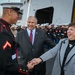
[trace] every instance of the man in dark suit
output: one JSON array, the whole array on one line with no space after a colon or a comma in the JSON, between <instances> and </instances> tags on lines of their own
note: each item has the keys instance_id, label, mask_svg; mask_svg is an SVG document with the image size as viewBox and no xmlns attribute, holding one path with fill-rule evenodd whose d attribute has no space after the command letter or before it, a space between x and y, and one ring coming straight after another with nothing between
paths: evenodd
<instances>
[{"instance_id":1,"label":"man in dark suit","mask_svg":"<svg viewBox=\"0 0 75 75\"><path fill-rule=\"evenodd\" d=\"M44 46L43 48L44 44L45 44L52 48L53 47L55 46L55 43L53 42L47 37L46 32L47 31L37 28L36 27L37 23L37 19L35 17L31 16L30 16L27 21L27 28L25 30L21 31L17 34L16 41L21 50L19 50L19 56L20 54L19 60L19 64L23 64L26 63L27 65L27 61L28 62L32 59L36 57L38 57L44 53ZM39 65L35 66L33 70L31 71L30 71L29 75L45 75L46 69L45 63L40 63ZM31 32L32 30L32 34Z\"/></svg>"}]
</instances>

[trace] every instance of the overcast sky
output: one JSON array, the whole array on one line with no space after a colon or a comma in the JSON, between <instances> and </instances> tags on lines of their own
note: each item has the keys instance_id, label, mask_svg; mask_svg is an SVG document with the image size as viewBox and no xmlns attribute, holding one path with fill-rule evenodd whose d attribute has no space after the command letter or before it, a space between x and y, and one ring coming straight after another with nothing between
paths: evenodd
<instances>
[{"instance_id":1,"label":"overcast sky","mask_svg":"<svg viewBox=\"0 0 75 75\"><path fill-rule=\"evenodd\" d=\"M1 3L10 2L20 2L22 0L0 0L0 5ZM0 16L2 13L2 6L0 6Z\"/></svg>"}]
</instances>

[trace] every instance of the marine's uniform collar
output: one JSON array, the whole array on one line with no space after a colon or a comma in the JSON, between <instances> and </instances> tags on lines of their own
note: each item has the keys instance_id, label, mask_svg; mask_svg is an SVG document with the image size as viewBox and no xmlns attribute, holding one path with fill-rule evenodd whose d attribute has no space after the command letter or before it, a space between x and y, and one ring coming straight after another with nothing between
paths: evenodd
<instances>
[{"instance_id":1,"label":"marine's uniform collar","mask_svg":"<svg viewBox=\"0 0 75 75\"><path fill-rule=\"evenodd\" d=\"M8 22L1 18L0 21L2 23L6 26L9 27L12 25L8 23Z\"/></svg>"}]
</instances>

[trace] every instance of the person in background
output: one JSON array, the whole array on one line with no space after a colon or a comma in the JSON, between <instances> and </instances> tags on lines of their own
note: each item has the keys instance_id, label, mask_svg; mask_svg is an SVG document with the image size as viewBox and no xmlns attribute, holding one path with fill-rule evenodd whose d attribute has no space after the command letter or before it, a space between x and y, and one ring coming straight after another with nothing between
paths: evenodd
<instances>
[{"instance_id":1,"label":"person in background","mask_svg":"<svg viewBox=\"0 0 75 75\"><path fill-rule=\"evenodd\" d=\"M48 60L49 59L53 58L55 55L56 57L54 64L53 71L52 70L52 75L75 75L75 23L70 23L69 26L68 31L67 29L67 34L68 38L61 39L57 45L53 48L42 55L38 58L33 59L31 62L32 64L33 62L35 66L36 65L42 62L44 62Z\"/></svg>"},{"instance_id":2,"label":"person in background","mask_svg":"<svg viewBox=\"0 0 75 75\"><path fill-rule=\"evenodd\" d=\"M56 44L49 39L46 34L46 31L39 28L36 28L37 22L37 21L36 17L32 16L29 16L27 22L27 28L24 29L26 30L21 31L17 34L16 41L21 50L19 50L19 64L23 64L26 63L27 65L27 61L28 62L34 58L38 57L44 53L44 44L45 44L52 48L52 46L53 48ZM30 75L45 75L46 70L46 66L45 62L43 63L41 63L33 68L34 69L30 71L29 74Z\"/></svg>"},{"instance_id":3,"label":"person in background","mask_svg":"<svg viewBox=\"0 0 75 75\"><path fill-rule=\"evenodd\" d=\"M16 36L18 31L17 30L17 24L16 26L15 24L10 27L10 28L14 36L15 38Z\"/></svg>"},{"instance_id":4,"label":"person in background","mask_svg":"<svg viewBox=\"0 0 75 75\"><path fill-rule=\"evenodd\" d=\"M20 8L16 7L19 5L15 6L14 4L16 3L7 3L5 4L1 4L3 7L3 14L1 19L0 17L0 75L14 75L25 74L29 73L27 72L30 68L31 70L34 66L30 63L26 65L25 64L21 65L18 64L16 57L16 49L15 45L16 45L14 36L11 31L10 28L11 25L12 27L12 24L16 24L17 20L20 18L20 14L22 14L20 10Z\"/></svg>"}]
</instances>

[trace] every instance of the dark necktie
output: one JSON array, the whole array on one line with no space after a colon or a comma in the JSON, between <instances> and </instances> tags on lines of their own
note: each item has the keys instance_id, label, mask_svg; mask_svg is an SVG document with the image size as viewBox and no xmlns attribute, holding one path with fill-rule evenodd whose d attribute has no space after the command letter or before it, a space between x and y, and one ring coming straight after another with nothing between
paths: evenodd
<instances>
[{"instance_id":1,"label":"dark necktie","mask_svg":"<svg viewBox=\"0 0 75 75\"><path fill-rule=\"evenodd\" d=\"M32 39L33 35L32 34L32 29L30 32L30 41L32 44Z\"/></svg>"}]
</instances>

